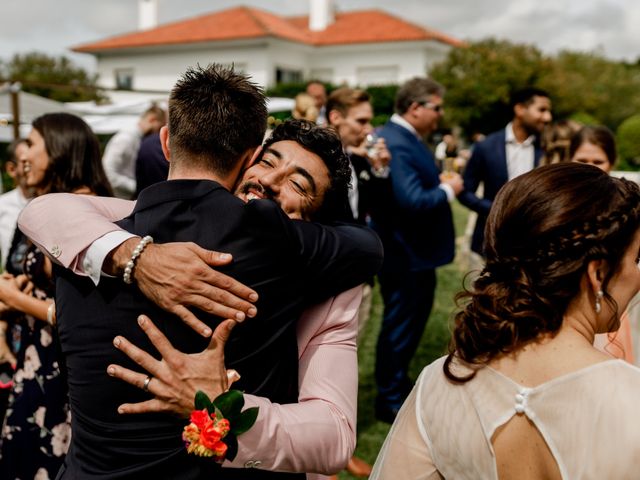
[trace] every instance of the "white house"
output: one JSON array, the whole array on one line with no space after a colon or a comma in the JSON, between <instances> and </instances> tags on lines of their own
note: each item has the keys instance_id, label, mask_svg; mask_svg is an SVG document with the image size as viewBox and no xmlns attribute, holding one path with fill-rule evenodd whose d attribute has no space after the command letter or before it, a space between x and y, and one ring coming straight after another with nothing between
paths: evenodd
<instances>
[{"instance_id":1,"label":"white house","mask_svg":"<svg viewBox=\"0 0 640 480\"><path fill-rule=\"evenodd\" d=\"M451 48L463 45L461 41L426 27L417 25L380 10L366 10L335 13L331 0L310 0L310 15L303 17L287 17L261 10L242 6L163 25L157 25L157 0L139 0L139 31L77 46L72 50L94 55L97 59L97 69L101 86L108 89L165 92L171 88L179 74L189 66L214 62L233 65L251 76L256 83L269 87L281 82L315 79L340 84L366 86L374 84L398 83L417 75L425 75L430 65L443 59Z\"/></svg>"}]
</instances>

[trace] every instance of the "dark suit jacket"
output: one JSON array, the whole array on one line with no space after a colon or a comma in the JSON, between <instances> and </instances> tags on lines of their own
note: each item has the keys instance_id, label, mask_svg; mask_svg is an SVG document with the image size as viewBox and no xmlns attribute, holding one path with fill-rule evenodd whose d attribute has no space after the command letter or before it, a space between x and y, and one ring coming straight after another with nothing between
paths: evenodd
<instances>
[{"instance_id":1,"label":"dark suit jacket","mask_svg":"<svg viewBox=\"0 0 640 480\"><path fill-rule=\"evenodd\" d=\"M357 222L363 225L367 224L368 219L382 209L387 208L386 201L392 194L390 179L378 177L374 174L367 158L352 154L349 157L350 161L353 166L356 173L358 193L358 218L353 219Z\"/></svg>"},{"instance_id":2,"label":"dark suit jacket","mask_svg":"<svg viewBox=\"0 0 640 480\"><path fill-rule=\"evenodd\" d=\"M162 150L159 133L151 133L142 139L136 161L135 171L136 179L136 198L143 189L153 184L167 180L169 169L169 164Z\"/></svg>"},{"instance_id":3,"label":"dark suit jacket","mask_svg":"<svg viewBox=\"0 0 640 480\"><path fill-rule=\"evenodd\" d=\"M157 243L176 241L194 241L205 248L232 253L234 261L224 271L259 292L258 316L236 327L226 350L227 366L238 370L242 377L236 388L267 397L278 403L297 403L297 351L295 323L305 305L338 293L362 282L377 270L381 262L381 245L375 234L366 228L353 225L329 228L307 222L290 221L274 202L263 200L244 203L213 181L175 180L152 185L142 192L133 213L120 223L124 228L139 235L152 235ZM189 329L177 318L160 309L142 295L135 286L126 286L118 279L103 279L97 288L85 278L58 269L56 300L60 339L68 370L73 434L64 478L238 478L272 478L268 471L217 469L215 463L187 455L180 435L185 422L167 415L140 415L124 417L115 411L120 403L146 400L150 395L106 375L109 363L119 363L138 370L128 359L112 346L113 336L122 334L147 351L154 349L136 323L137 314L147 313L180 351L193 352L202 350L208 342ZM200 313L200 317L213 327L220 319Z\"/></svg>"},{"instance_id":4,"label":"dark suit jacket","mask_svg":"<svg viewBox=\"0 0 640 480\"><path fill-rule=\"evenodd\" d=\"M372 218L372 226L381 237L385 250L383 270L401 271L405 270L420 271L432 269L451 262L454 256L454 230L451 211L446 194L439 186L439 173L432 154L414 134L402 126L389 122L380 131L392 156L390 167L391 186L393 195L388 199L387 207L375 213Z\"/></svg>"},{"instance_id":5,"label":"dark suit jacket","mask_svg":"<svg viewBox=\"0 0 640 480\"><path fill-rule=\"evenodd\" d=\"M487 217L494 199L500 189L508 180L508 174L506 158L506 137L505 128L489 135L485 140L475 145L472 155L467 164L463 175L464 183L464 189L458 197L459 201L470 209L478 213L478 217L473 234L471 246L472 250L483 255L484 230ZM543 153L538 143L534 143L534 166L538 166ZM481 182L485 184L483 198L479 198L475 192Z\"/></svg>"}]
</instances>

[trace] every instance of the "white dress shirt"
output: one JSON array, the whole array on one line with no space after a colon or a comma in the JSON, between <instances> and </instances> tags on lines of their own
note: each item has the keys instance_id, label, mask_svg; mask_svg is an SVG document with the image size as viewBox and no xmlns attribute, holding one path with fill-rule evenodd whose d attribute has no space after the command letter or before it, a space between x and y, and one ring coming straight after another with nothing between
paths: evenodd
<instances>
[{"instance_id":1,"label":"white dress shirt","mask_svg":"<svg viewBox=\"0 0 640 480\"><path fill-rule=\"evenodd\" d=\"M509 180L532 170L535 165L535 153L534 144L535 136L531 135L521 143L518 142L515 136L512 123L509 123L506 128L505 136L506 142L505 148L508 177Z\"/></svg>"},{"instance_id":2,"label":"white dress shirt","mask_svg":"<svg viewBox=\"0 0 640 480\"><path fill-rule=\"evenodd\" d=\"M16 227L19 214L27 204L29 200L24 196L19 188L16 188L0 196L0 248L2 269L5 268L8 255Z\"/></svg>"}]
</instances>

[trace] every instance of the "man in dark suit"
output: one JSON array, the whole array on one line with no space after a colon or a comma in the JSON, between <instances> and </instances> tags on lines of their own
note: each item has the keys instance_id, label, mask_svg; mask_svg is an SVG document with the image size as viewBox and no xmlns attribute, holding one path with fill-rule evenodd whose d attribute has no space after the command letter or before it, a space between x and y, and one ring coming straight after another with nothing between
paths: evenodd
<instances>
[{"instance_id":1,"label":"man in dark suit","mask_svg":"<svg viewBox=\"0 0 640 480\"><path fill-rule=\"evenodd\" d=\"M454 232L451 210L449 204L462 189L462 180L457 173L439 174L432 154L423 143L423 138L435 130L443 111L443 88L428 78L415 78L405 83L398 91L395 103L395 113L380 133L391 153L390 174L393 197L387 199L388 206L385 212L380 212L372 217L372 225L382 239L385 251L383 267L379 275L381 291L385 303L383 322L377 345L376 374L378 393L376 401L376 414L379 419L391 422L412 386L407 374L409 363L415 351L431 311L436 283L435 268L453 261L454 254Z\"/></svg>"},{"instance_id":2,"label":"man in dark suit","mask_svg":"<svg viewBox=\"0 0 640 480\"><path fill-rule=\"evenodd\" d=\"M543 153L540 144L540 135L545 127L552 119L550 97L545 91L534 88L525 88L514 93L511 100L514 115L512 120L505 128L490 135L483 141L474 146L472 155L464 169L464 190L459 196L459 201L470 209L478 213L477 219L471 243L471 250L483 256L484 229L487 217L493 201L497 193L506 182L538 166ZM482 182L484 190L482 198L477 196L476 191Z\"/></svg>"},{"instance_id":3,"label":"man in dark suit","mask_svg":"<svg viewBox=\"0 0 640 480\"><path fill-rule=\"evenodd\" d=\"M166 180L168 176L169 168L169 164L166 159L162 150L159 134L154 132L148 135L142 139L136 160L135 168L136 186L135 199L142 190L151 185Z\"/></svg>"},{"instance_id":4,"label":"man in dark suit","mask_svg":"<svg viewBox=\"0 0 640 480\"><path fill-rule=\"evenodd\" d=\"M328 124L336 130L349 157L352 174L349 193L350 214L357 223L365 224L375 204L376 199L380 197L379 193L388 187L388 180L390 155L383 139L376 138L372 144L373 127L371 123L373 112L370 96L365 90L342 87L332 92L327 101L327 112Z\"/></svg>"},{"instance_id":5,"label":"man in dark suit","mask_svg":"<svg viewBox=\"0 0 640 480\"><path fill-rule=\"evenodd\" d=\"M193 241L205 248L232 253L234 262L222 270L259 292L258 317L236 328L226 351L229 366L243 372L238 388L283 403L297 402L297 348L294 323L307 303L328 297L359 283L374 272L381 255L377 238L363 228L354 226L328 228L306 222L293 222L271 201L241 201L230 193L242 169L249 164L264 135L266 111L263 95L245 77L215 65L189 70L173 89L169 104L169 126L160 132L164 152L171 162L169 180L152 186L141 193L133 213L119 224L136 235L153 235L155 242ZM73 436L61 478L274 478L272 473L256 470L219 470L211 460L187 456L181 438L182 422L162 414L123 418L116 410L120 403L148 398L146 394L107 376L105 369L111 362L132 365L110 345L114 335L123 334L145 349L153 349L134 321L140 312L148 312L173 343L184 352L201 351L208 341L143 296L135 286L123 286L120 279L102 279L97 289L91 281L58 268L56 305L60 338L69 378ZM328 195L332 189L346 188L346 179L328 178L323 185L314 184L308 196L310 202ZM210 328L221 319L200 313Z\"/></svg>"}]
</instances>

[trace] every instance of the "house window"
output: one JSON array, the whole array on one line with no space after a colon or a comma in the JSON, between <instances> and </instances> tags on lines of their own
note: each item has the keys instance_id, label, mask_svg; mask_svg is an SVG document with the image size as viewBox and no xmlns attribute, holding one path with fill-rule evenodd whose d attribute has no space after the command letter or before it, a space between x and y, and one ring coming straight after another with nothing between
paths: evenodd
<instances>
[{"instance_id":1,"label":"house window","mask_svg":"<svg viewBox=\"0 0 640 480\"><path fill-rule=\"evenodd\" d=\"M276 83L303 83L303 75L301 70L296 70L277 67L276 72Z\"/></svg>"},{"instance_id":2,"label":"house window","mask_svg":"<svg viewBox=\"0 0 640 480\"><path fill-rule=\"evenodd\" d=\"M368 86L371 85L397 84L399 77L399 69L397 65L391 66L360 67L357 68L357 81L358 85Z\"/></svg>"},{"instance_id":3,"label":"house window","mask_svg":"<svg viewBox=\"0 0 640 480\"><path fill-rule=\"evenodd\" d=\"M115 77L116 89L121 90L133 90L133 69L115 69Z\"/></svg>"},{"instance_id":4,"label":"house window","mask_svg":"<svg viewBox=\"0 0 640 480\"><path fill-rule=\"evenodd\" d=\"M334 73L333 69L329 68L312 68L309 73L308 79L312 80L316 80L328 83L332 82L334 78Z\"/></svg>"}]
</instances>

